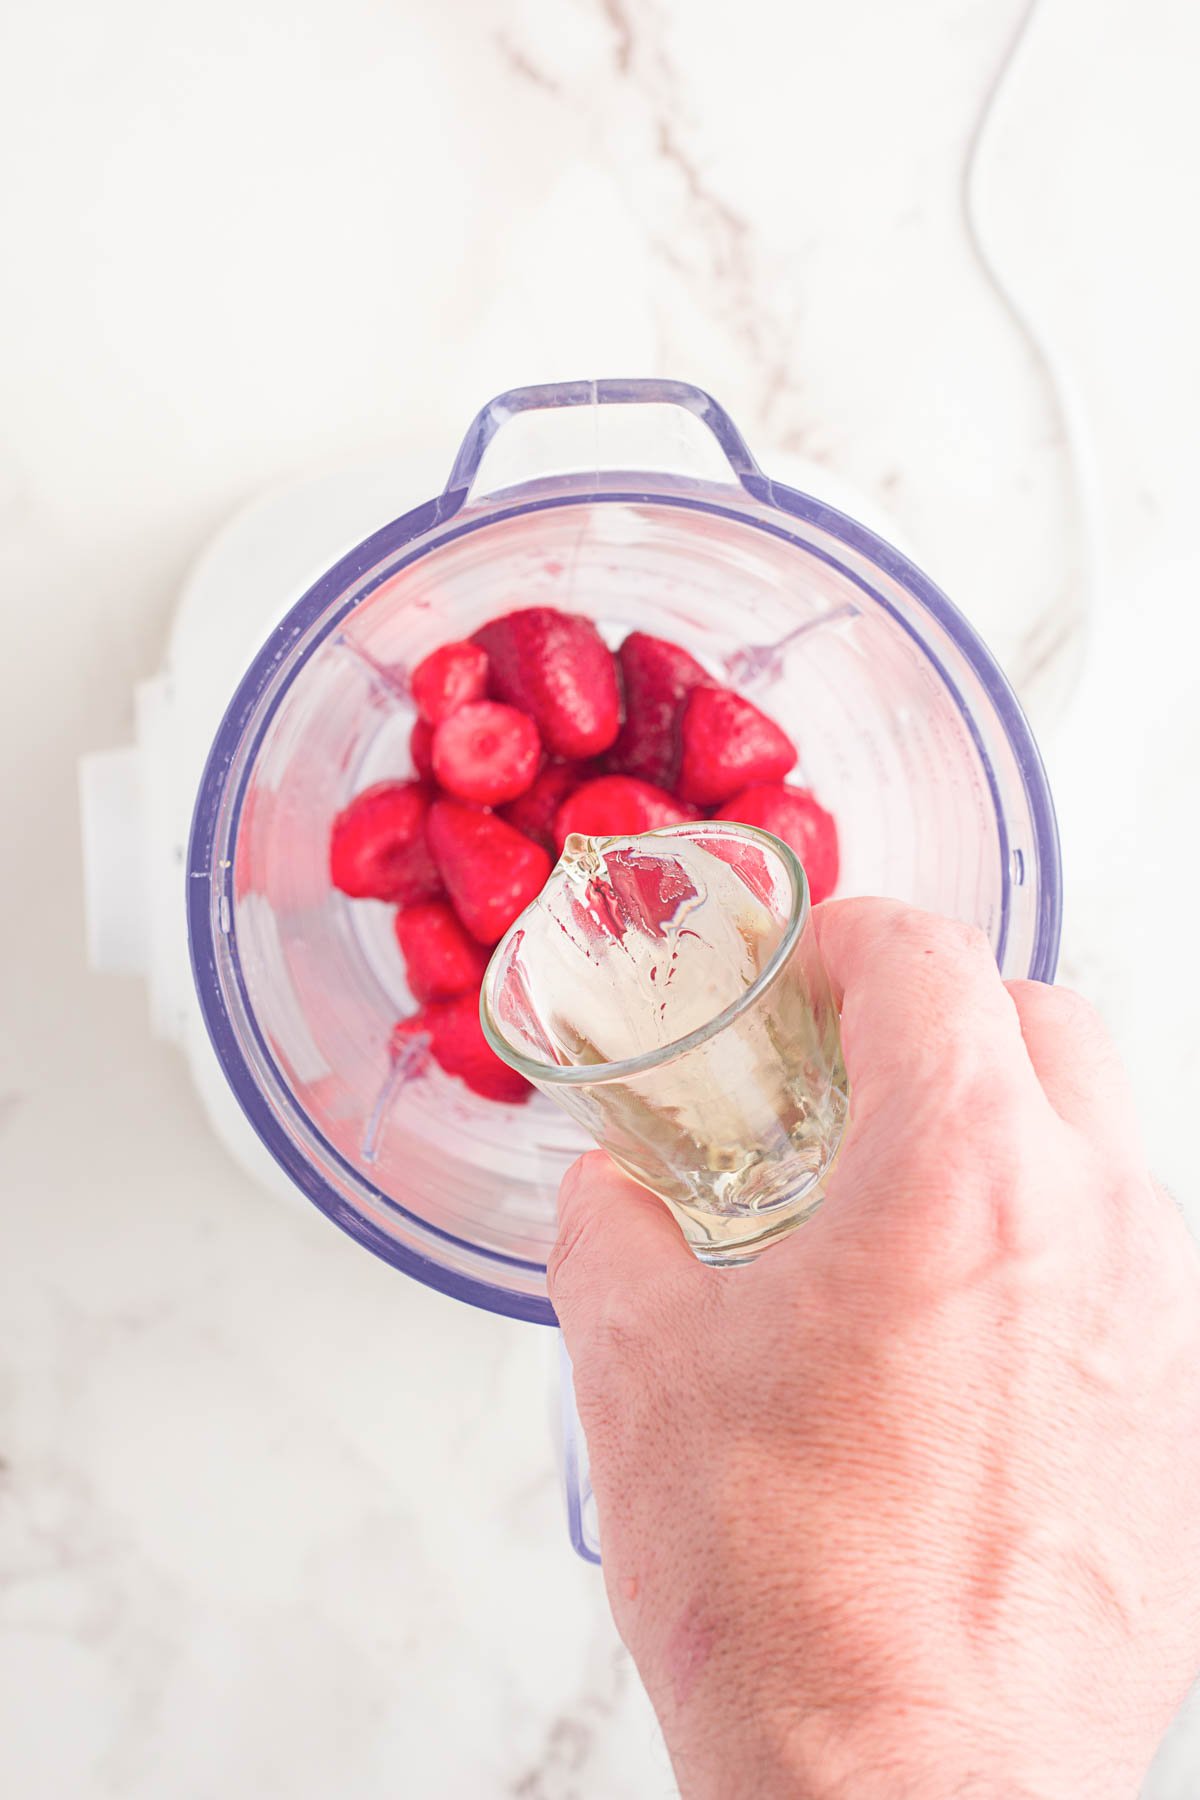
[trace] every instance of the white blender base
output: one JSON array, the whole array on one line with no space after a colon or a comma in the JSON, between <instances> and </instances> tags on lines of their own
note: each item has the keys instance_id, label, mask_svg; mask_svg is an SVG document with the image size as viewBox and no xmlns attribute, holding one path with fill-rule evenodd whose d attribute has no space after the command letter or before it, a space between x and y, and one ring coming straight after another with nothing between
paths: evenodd
<instances>
[{"instance_id":1,"label":"white blender base","mask_svg":"<svg viewBox=\"0 0 1200 1800\"><path fill-rule=\"evenodd\" d=\"M284 614L325 571L378 528L431 496L427 459L414 455L341 470L270 492L235 515L198 559L182 588L163 670L136 688L136 743L82 757L79 772L89 964L99 973L140 974L147 981L152 1031L182 1049L214 1130L236 1161L262 1186L295 1197L298 1191L269 1156L241 1112L208 1040L191 979L185 913L186 854L195 799L207 755L223 713L259 646ZM856 493L821 466L783 455L771 461L770 475L854 517L911 557L900 529L866 496Z\"/></svg>"}]
</instances>

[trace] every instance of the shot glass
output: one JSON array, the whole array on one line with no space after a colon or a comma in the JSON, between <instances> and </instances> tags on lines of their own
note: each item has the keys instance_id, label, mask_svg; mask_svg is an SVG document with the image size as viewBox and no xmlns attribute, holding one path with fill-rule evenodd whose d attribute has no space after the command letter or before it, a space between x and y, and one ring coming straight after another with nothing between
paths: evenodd
<instances>
[{"instance_id":1,"label":"shot glass","mask_svg":"<svg viewBox=\"0 0 1200 1800\"><path fill-rule=\"evenodd\" d=\"M517 919L496 948L484 979L481 1003L483 1028L495 1052L569 1113L617 1164L665 1201L699 1259L720 1266L744 1262L807 1219L818 1205L845 1126L849 1100L836 1011L811 920L807 878L791 849L768 833L733 822L704 822L603 840L572 835L543 892Z\"/></svg>"}]
</instances>

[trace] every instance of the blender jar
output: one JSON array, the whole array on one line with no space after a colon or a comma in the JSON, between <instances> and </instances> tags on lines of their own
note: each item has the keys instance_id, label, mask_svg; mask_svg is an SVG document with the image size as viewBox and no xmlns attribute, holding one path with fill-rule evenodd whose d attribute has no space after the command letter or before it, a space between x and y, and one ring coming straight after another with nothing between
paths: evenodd
<instances>
[{"instance_id":1,"label":"blender jar","mask_svg":"<svg viewBox=\"0 0 1200 1800\"><path fill-rule=\"evenodd\" d=\"M377 531L319 579L264 642L229 704L200 782L187 867L189 940L199 1003L224 1073L262 1142L300 1188L346 1232L400 1269L452 1296L520 1318L555 1323L544 1283L560 1173L587 1143L568 1119L540 1095L518 1108L479 1099L436 1068L392 1067L388 1044L397 1019L412 1009L387 906L344 898L330 886L326 850L335 813L372 781L411 775L406 672L438 645L516 607L543 605L589 614L613 647L632 628L673 639L780 720L801 749L797 774L838 818L842 855L838 894L887 894L982 926L1005 977L1053 978L1061 921L1060 865L1051 796L1031 732L1000 670L958 610L904 556L844 515L763 475L727 414L706 394L677 382L587 381L512 391L486 405L469 429L444 492Z\"/></svg>"}]
</instances>

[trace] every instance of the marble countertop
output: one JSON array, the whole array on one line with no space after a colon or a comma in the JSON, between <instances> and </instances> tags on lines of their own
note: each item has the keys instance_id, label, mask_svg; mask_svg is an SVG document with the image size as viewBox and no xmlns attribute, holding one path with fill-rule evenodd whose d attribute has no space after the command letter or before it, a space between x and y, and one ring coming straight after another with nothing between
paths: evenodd
<instances>
[{"instance_id":1,"label":"marble countertop","mask_svg":"<svg viewBox=\"0 0 1200 1800\"><path fill-rule=\"evenodd\" d=\"M671 374L714 390L761 456L804 456L884 510L998 651L1032 710L1058 798L1068 879L1062 975L1101 1003L1129 1060L1157 1166L1200 1226L1196 778L1200 765L1200 561L1193 538L1200 258L1191 224L1200 133L1192 92L1200 18L1171 0L1041 0L981 144L967 221L963 172L978 117L1025 1L743 0L453 0L438 9L406 0L209 0L205 6L63 5L10 10L2 70L0 231L17 256L1 297L0 556L15 651L2 664L3 841L22 850L0 890L0 1788L24 1800L209 1800L213 1797L603 1800L675 1791L653 1719L608 1618L599 1577L566 1550L546 1416L545 1336L401 1282L318 1217L252 1186L210 1134L181 1058L150 1036L141 986L85 968L75 778L79 753L130 738L132 685L158 667L181 576L227 513L267 483L417 445L438 487L467 418L487 395L518 382L601 374ZM1150 1800L1200 1792L1200 1723L1180 1723L1149 1781Z\"/></svg>"}]
</instances>

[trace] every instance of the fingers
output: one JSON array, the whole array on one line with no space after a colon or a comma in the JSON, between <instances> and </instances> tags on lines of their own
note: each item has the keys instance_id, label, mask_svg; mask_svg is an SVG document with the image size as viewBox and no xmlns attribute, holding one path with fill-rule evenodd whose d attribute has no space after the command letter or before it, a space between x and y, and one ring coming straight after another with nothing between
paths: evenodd
<instances>
[{"instance_id":1,"label":"fingers","mask_svg":"<svg viewBox=\"0 0 1200 1800\"><path fill-rule=\"evenodd\" d=\"M559 1233L547 1270L550 1297L573 1355L573 1342L588 1332L600 1317L612 1313L614 1295L636 1312L642 1298L672 1279L688 1282L702 1272L663 1201L621 1171L603 1152L595 1151L580 1158L565 1175L559 1195Z\"/></svg>"},{"instance_id":2,"label":"fingers","mask_svg":"<svg viewBox=\"0 0 1200 1800\"><path fill-rule=\"evenodd\" d=\"M1137 1155L1141 1149L1132 1090L1122 1063L1103 1020L1086 1000L1070 990L1030 981L1012 981L1006 985L1015 1006L1028 1055L1049 1102L1062 1119L1101 1143L1118 1144Z\"/></svg>"},{"instance_id":3,"label":"fingers","mask_svg":"<svg viewBox=\"0 0 1200 1800\"><path fill-rule=\"evenodd\" d=\"M1029 1081L1030 1073L1014 1005L1001 980L989 942L979 930L887 900L869 899L830 903L817 908L813 915L821 951L842 1016L843 1049L852 1091L938 1081L961 1086L964 1080Z\"/></svg>"}]
</instances>

